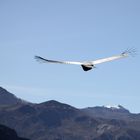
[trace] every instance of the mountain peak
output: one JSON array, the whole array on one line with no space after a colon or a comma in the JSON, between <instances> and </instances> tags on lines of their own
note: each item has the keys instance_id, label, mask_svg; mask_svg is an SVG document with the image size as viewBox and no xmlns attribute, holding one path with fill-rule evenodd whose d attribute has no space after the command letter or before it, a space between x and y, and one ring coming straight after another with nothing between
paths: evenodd
<instances>
[{"instance_id":1,"label":"mountain peak","mask_svg":"<svg viewBox=\"0 0 140 140\"><path fill-rule=\"evenodd\" d=\"M61 103L55 100L50 100L39 104L38 105L38 106L42 106L43 107L44 106L46 108L57 108L70 109L77 109L67 104Z\"/></svg>"},{"instance_id":2,"label":"mountain peak","mask_svg":"<svg viewBox=\"0 0 140 140\"><path fill-rule=\"evenodd\" d=\"M41 104L49 105L47 106L52 105L58 105L63 104L55 100L50 100L42 103Z\"/></svg>"},{"instance_id":3,"label":"mountain peak","mask_svg":"<svg viewBox=\"0 0 140 140\"><path fill-rule=\"evenodd\" d=\"M123 107L124 106L118 105L112 105L114 106L110 105L106 105L102 107L114 110L120 110L118 109L124 110L128 110Z\"/></svg>"},{"instance_id":4,"label":"mountain peak","mask_svg":"<svg viewBox=\"0 0 140 140\"><path fill-rule=\"evenodd\" d=\"M108 110L109 111L117 112L126 113L130 113L129 110L124 107L120 105L116 105L110 106L112 105L105 105L107 106L103 106L103 108Z\"/></svg>"},{"instance_id":5,"label":"mountain peak","mask_svg":"<svg viewBox=\"0 0 140 140\"><path fill-rule=\"evenodd\" d=\"M0 88L0 94L7 94L9 92L7 90L1 87Z\"/></svg>"},{"instance_id":6,"label":"mountain peak","mask_svg":"<svg viewBox=\"0 0 140 140\"><path fill-rule=\"evenodd\" d=\"M15 104L24 103L26 102L18 98L13 94L9 92L5 89L1 87L0 88L0 105L11 105Z\"/></svg>"}]
</instances>

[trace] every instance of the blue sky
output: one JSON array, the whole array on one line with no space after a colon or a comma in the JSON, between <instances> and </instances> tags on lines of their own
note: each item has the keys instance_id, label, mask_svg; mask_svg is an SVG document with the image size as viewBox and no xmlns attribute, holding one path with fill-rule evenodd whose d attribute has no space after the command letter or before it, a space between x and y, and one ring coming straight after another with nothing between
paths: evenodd
<instances>
[{"instance_id":1,"label":"blue sky","mask_svg":"<svg viewBox=\"0 0 140 140\"><path fill-rule=\"evenodd\" d=\"M37 103L49 100L55 100L66 103L79 108L90 106L115 105L120 104L127 108L132 112L140 112L140 85L139 87L140 77L139 73L140 69L140 56L133 57L108 63L101 64L96 66L97 68L85 73L79 66L50 64L40 64L33 59L36 54L49 59L76 61L93 60L119 54L127 48L136 48L139 52L140 40L140 0L105 0L41 0L26 0L22 1L16 0L0 0L0 81L0 85L19 97L32 102L37 102Z\"/></svg>"}]
</instances>

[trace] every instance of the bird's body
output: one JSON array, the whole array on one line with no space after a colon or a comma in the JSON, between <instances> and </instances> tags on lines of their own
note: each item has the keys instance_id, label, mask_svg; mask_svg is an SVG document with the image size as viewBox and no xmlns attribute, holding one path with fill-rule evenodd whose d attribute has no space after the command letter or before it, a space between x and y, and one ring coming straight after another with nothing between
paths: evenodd
<instances>
[{"instance_id":1,"label":"bird's body","mask_svg":"<svg viewBox=\"0 0 140 140\"><path fill-rule=\"evenodd\" d=\"M132 57L135 52L135 51L134 49L130 49L125 51L119 55L116 55L111 57L100 59L99 59L92 61L85 61L81 62L75 61L64 61L50 60L44 58L39 56L35 56L36 59L38 60L47 63L45 62L51 63L66 64L68 64L81 65L84 71L88 71L92 69L93 68L95 68L95 65L102 63L111 61L119 59L129 57L127 56L132 55Z\"/></svg>"}]
</instances>

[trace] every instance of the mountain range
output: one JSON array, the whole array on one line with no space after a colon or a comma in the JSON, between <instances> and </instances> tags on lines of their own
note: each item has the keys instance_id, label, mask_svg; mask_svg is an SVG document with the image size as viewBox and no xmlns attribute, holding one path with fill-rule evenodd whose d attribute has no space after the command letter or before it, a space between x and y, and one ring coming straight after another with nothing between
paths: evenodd
<instances>
[{"instance_id":1,"label":"mountain range","mask_svg":"<svg viewBox=\"0 0 140 140\"><path fill-rule=\"evenodd\" d=\"M100 106L96 107L91 107L80 109L74 107L54 100L48 101L42 103L36 104L24 101L21 99L17 98L14 94L10 93L6 90L0 86L0 124L5 125L5 126L13 129L17 132L18 136L28 138L32 140L140 140L140 114L135 114L131 113L126 109L120 105L117 107Z\"/></svg>"}]
</instances>

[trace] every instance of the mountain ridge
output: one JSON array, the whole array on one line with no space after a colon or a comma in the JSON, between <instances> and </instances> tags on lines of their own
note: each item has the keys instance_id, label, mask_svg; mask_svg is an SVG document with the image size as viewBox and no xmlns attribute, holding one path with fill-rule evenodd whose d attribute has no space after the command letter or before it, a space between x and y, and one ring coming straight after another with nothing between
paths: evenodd
<instances>
[{"instance_id":1,"label":"mountain ridge","mask_svg":"<svg viewBox=\"0 0 140 140\"><path fill-rule=\"evenodd\" d=\"M32 103L28 101L21 99L17 97L13 94L8 91L2 87L0 85L0 105L5 105L20 104L37 104L41 106L43 104L45 105L46 103L47 106L52 104L54 105L55 103L57 106L60 102L55 100L43 101L45 102L37 103ZM82 108L83 109L101 108L106 108L114 110L118 109L119 110L125 110L129 112L129 110L128 110L122 106L120 105L116 106L112 106L106 105L107 106L103 105L105 106L100 106L90 107ZM67 103L60 103L66 105L68 106L66 107L70 106L68 107L73 107L70 105L65 104ZM8 100L9 98L10 100L10 101ZM139 113L134 113L137 114Z\"/></svg>"},{"instance_id":2,"label":"mountain ridge","mask_svg":"<svg viewBox=\"0 0 140 140\"><path fill-rule=\"evenodd\" d=\"M9 92L5 89L1 87L0 88L0 105L8 105L19 104L23 104L30 103L28 102L16 97L15 95Z\"/></svg>"}]
</instances>

